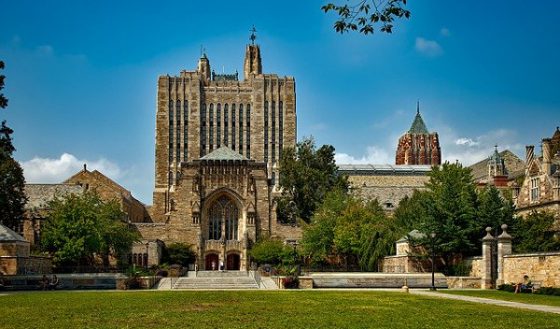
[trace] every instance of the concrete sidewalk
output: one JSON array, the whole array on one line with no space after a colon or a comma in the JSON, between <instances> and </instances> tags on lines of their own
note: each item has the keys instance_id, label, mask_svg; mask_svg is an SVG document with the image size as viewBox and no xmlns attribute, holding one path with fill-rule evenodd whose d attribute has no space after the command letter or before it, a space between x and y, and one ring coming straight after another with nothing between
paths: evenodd
<instances>
[{"instance_id":1,"label":"concrete sidewalk","mask_svg":"<svg viewBox=\"0 0 560 329\"><path fill-rule=\"evenodd\" d=\"M530 304L515 302L494 299L475 297L469 296L455 295L435 292L423 290L410 290L411 294L421 295L425 296L458 300L477 303L495 305L499 306L510 307L529 310L536 311L560 314L560 307L550 306L544 305Z\"/></svg>"}]
</instances>

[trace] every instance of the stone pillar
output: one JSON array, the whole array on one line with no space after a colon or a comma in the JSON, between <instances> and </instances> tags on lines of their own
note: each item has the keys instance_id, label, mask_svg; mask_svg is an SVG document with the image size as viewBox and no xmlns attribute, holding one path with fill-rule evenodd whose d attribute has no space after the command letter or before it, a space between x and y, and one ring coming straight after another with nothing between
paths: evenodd
<instances>
[{"instance_id":1,"label":"stone pillar","mask_svg":"<svg viewBox=\"0 0 560 329\"><path fill-rule=\"evenodd\" d=\"M506 231L508 227L505 223L501 226L503 233L497 237L498 242L497 247L497 275L498 273L496 284L497 286L504 283L504 256L512 254L512 238Z\"/></svg>"},{"instance_id":2,"label":"stone pillar","mask_svg":"<svg viewBox=\"0 0 560 329\"><path fill-rule=\"evenodd\" d=\"M492 289L492 245L494 241L494 237L490 233L492 229L488 226L486 229L487 234L482 240L482 255L481 278L481 289Z\"/></svg>"}]
</instances>

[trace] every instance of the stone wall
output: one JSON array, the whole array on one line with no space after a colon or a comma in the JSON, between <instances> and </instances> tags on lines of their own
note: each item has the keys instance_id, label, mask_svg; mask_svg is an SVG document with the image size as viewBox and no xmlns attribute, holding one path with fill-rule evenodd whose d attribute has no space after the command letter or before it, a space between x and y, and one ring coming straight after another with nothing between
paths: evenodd
<instances>
[{"instance_id":1,"label":"stone wall","mask_svg":"<svg viewBox=\"0 0 560 329\"><path fill-rule=\"evenodd\" d=\"M482 257L478 256L480 257L474 257L468 258L464 260L465 265L471 268L470 271L469 275L472 277L476 277L480 278L482 274L481 268L482 264Z\"/></svg>"},{"instance_id":2,"label":"stone wall","mask_svg":"<svg viewBox=\"0 0 560 329\"><path fill-rule=\"evenodd\" d=\"M515 283L523 281L523 276L527 274L533 282L537 282L546 287L560 287L560 252L551 252L547 253L535 253L510 255L504 256L504 283Z\"/></svg>"},{"instance_id":3,"label":"stone wall","mask_svg":"<svg viewBox=\"0 0 560 329\"><path fill-rule=\"evenodd\" d=\"M384 258L380 265L380 272L387 273L420 273L431 272L431 263L430 259L421 258L417 256L407 255L403 256L388 256Z\"/></svg>"}]
</instances>

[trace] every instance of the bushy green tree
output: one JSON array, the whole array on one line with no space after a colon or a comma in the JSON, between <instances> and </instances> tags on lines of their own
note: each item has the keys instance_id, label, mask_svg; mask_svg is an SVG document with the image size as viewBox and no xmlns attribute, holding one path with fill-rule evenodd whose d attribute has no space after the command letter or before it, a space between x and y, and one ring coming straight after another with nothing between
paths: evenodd
<instances>
[{"instance_id":1,"label":"bushy green tree","mask_svg":"<svg viewBox=\"0 0 560 329\"><path fill-rule=\"evenodd\" d=\"M396 18L410 18L410 11L405 8L408 0L357 0L353 1L348 1L343 4L328 3L321 8L326 13L331 11L336 13L339 16L334 25L334 29L340 33L355 31L365 34L373 34L376 28L381 32L392 33L393 23Z\"/></svg>"},{"instance_id":2,"label":"bushy green tree","mask_svg":"<svg viewBox=\"0 0 560 329\"><path fill-rule=\"evenodd\" d=\"M256 242L250 251L250 255L254 261L258 264L263 264L278 265L288 260L293 259L293 252L291 248L278 239L266 238Z\"/></svg>"},{"instance_id":3,"label":"bushy green tree","mask_svg":"<svg viewBox=\"0 0 560 329\"><path fill-rule=\"evenodd\" d=\"M195 261L196 257L196 253L193 251L192 246L184 243L173 243L165 247L164 252L164 256L162 262L170 264L179 264L183 266L187 266Z\"/></svg>"},{"instance_id":4,"label":"bushy green tree","mask_svg":"<svg viewBox=\"0 0 560 329\"><path fill-rule=\"evenodd\" d=\"M539 252L556 251L560 251L560 233L555 226L555 217L552 213L546 212L532 212L524 218L521 218L517 221L512 229L512 235L514 239L513 244L514 251L520 253Z\"/></svg>"},{"instance_id":5,"label":"bushy green tree","mask_svg":"<svg viewBox=\"0 0 560 329\"><path fill-rule=\"evenodd\" d=\"M492 235L497 236L501 233L501 224L507 224L510 228L515 226L517 220L514 214L514 206L512 200L507 196L503 197L495 186L488 186L479 192L478 197L479 202L478 209L478 220L473 223L473 235L471 239L475 244L473 250L473 254L481 254L481 238L486 227L491 227L493 231Z\"/></svg>"},{"instance_id":6,"label":"bushy green tree","mask_svg":"<svg viewBox=\"0 0 560 329\"><path fill-rule=\"evenodd\" d=\"M366 202L341 190L334 190L327 194L323 202L315 213L309 225L305 226L302 241L304 254L316 263L323 263L335 258L343 258L348 267L350 260L354 260L364 269L372 270L378 259L371 259L375 256L369 247L378 241L372 242L372 238L383 229L387 221L386 217L379 203L375 200Z\"/></svg>"},{"instance_id":7,"label":"bushy green tree","mask_svg":"<svg viewBox=\"0 0 560 329\"><path fill-rule=\"evenodd\" d=\"M15 149L12 143L12 138L13 130L6 125L6 121L2 121L0 128L0 223L16 231L19 223L23 218L25 204L27 200L24 190L24 186L25 182L22 169L19 164L12 156ZM2 92L0 95L0 108L7 108L8 101ZM4 87L5 75L0 75L0 92ZM4 68L4 63L0 60L0 70Z\"/></svg>"},{"instance_id":8,"label":"bushy green tree","mask_svg":"<svg viewBox=\"0 0 560 329\"><path fill-rule=\"evenodd\" d=\"M123 260L130 251L133 242L139 238L138 233L130 228L127 223L123 222L124 215L117 201L104 202L96 193L86 192L82 195L69 195L64 198L57 198L50 202L48 216L41 233L41 245L44 250L52 254L55 265L61 270L71 269L80 271L97 263L98 256L102 261L105 268L109 265L109 257L114 257L119 260Z\"/></svg>"},{"instance_id":9,"label":"bushy green tree","mask_svg":"<svg viewBox=\"0 0 560 329\"><path fill-rule=\"evenodd\" d=\"M336 188L346 190L348 185L345 177L338 175L337 168L334 159L334 147L325 144L317 150L313 139L309 138L299 142L295 148L285 148L282 154L279 171L280 175L279 184L282 190L281 196L276 199L278 220L282 222L295 224L295 221L299 218L308 223L315 210L329 191Z\"/></svg>"}]
</instances>

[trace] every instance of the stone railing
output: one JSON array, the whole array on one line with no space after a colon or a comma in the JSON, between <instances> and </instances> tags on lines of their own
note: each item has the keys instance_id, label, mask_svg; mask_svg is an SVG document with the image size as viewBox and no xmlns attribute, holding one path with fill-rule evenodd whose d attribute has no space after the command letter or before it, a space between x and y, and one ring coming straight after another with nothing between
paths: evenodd
<instances>
[{"instance_id":1,"label":"stone railing","mask_svg":"<svg viewBox=\"0 0 560 329\"><path fill-rule=\"evenodd\" d=\"M224 247L223 240L207 240L205 243L205 249L208 250L213 250L220 251L224 249ZM237 250L241 251L243 246L242 241L236 240L227 240L226 239L225 244L226 251L233 250Z\"/></svg>"}]
</instances>

